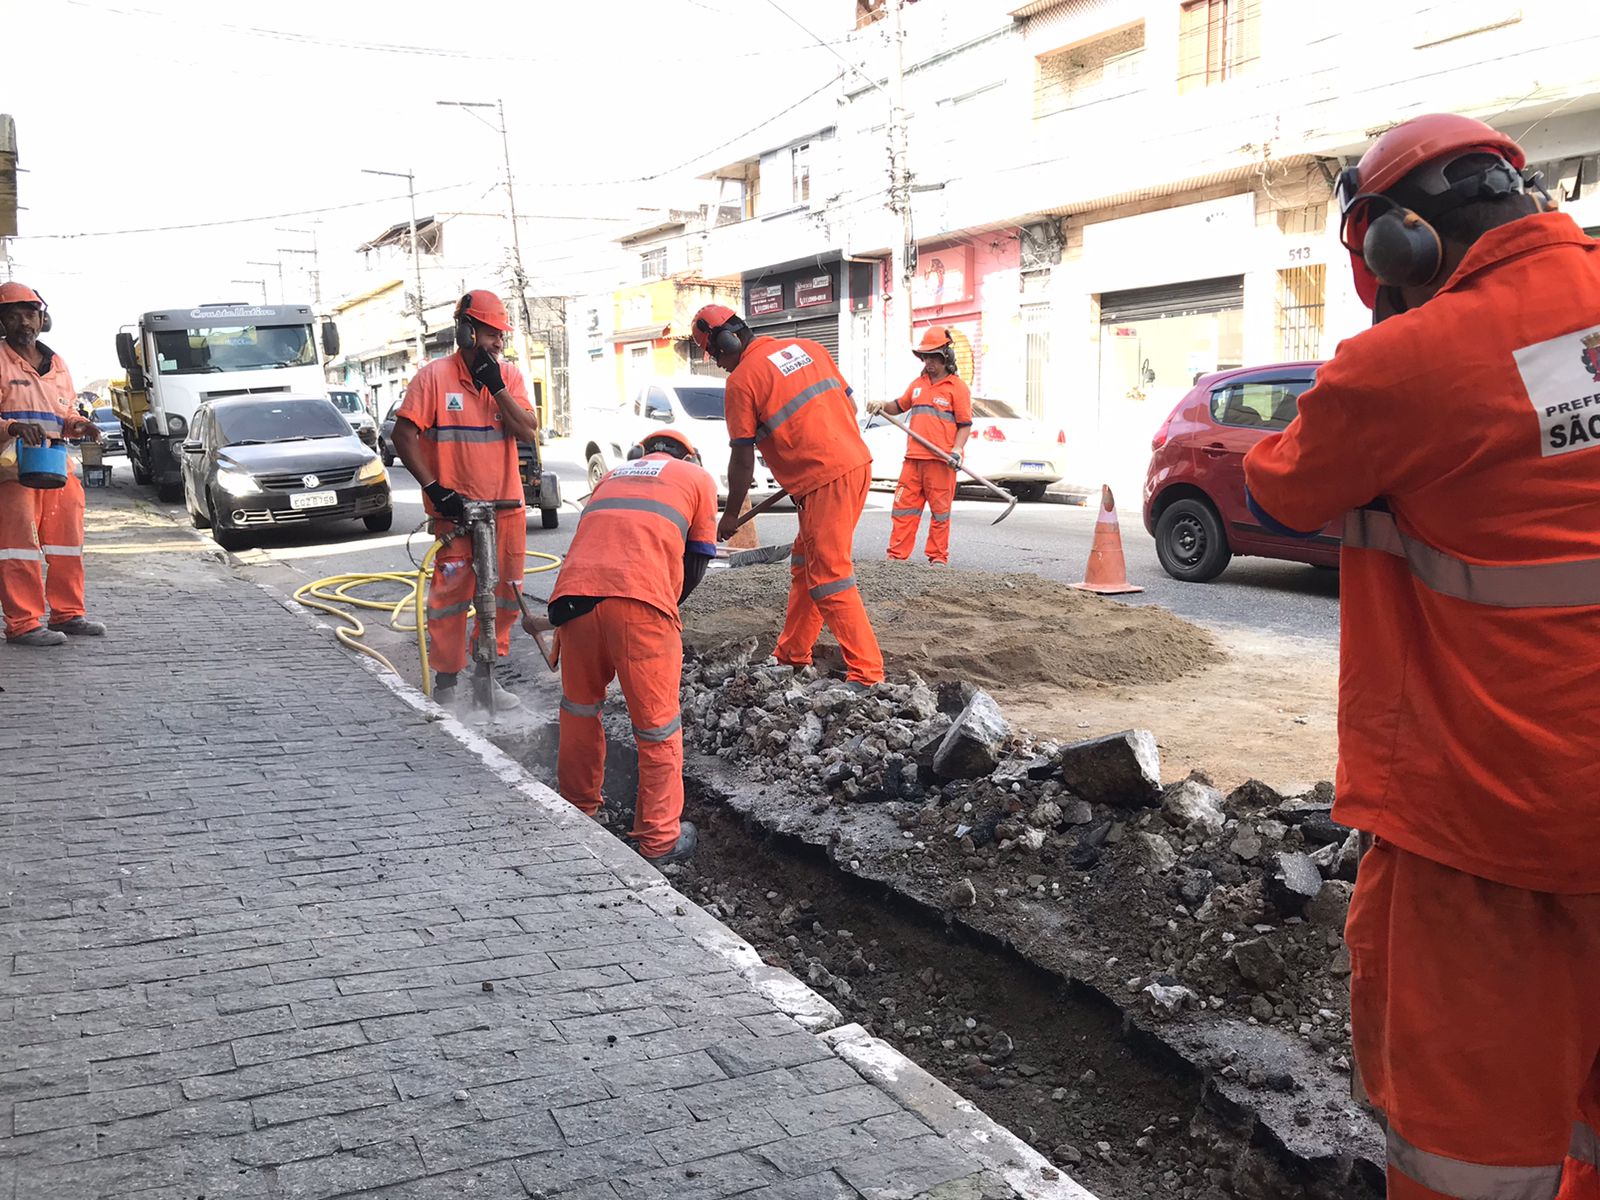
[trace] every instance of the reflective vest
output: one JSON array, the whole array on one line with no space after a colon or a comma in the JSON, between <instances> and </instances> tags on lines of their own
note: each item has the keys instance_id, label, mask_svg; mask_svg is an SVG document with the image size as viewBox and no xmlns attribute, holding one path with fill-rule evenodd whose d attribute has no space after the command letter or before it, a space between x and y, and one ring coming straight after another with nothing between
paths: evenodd
<instances>
[{"instance_id":1,"label":"reflective vest","mask_svg":"<svg viewBox=\"0 0 1600 1200\"><path fill-rule=\"evenodd\" d=\"M5 437L4 430L12 420L40 424L48 438L57 439L64 437L68 421L75 413L76 392L69 370L60 355L52 353L49 367L42 376L7 343L0 341L0 482L17 479L14 438Z\"/></svg>"},{"instance_id":2,"label":"reflective vest","mask_svg":"<svg viewBox=\"0 0 1600 1200\"><path fill-rule=\"evenodd\" d=\"M516 437L502 425L498 402L472 379L460 352L427 363L410 382L396 416L412 422L422 433L421 450L424 462L440 483L470 499L521 503L523 498ZM521 373L513 363L500 363L507 391L531 413L532 409ZM432 514L432 506L423 495L426 508Z\"/></svg>"},{"instance_id":3,"label":"reflective vest","mask_svg":"<svg viewBox=\"0 0 1600 1200\"><path fill-rule=\"evenodd\" d=\"M601 481L586 504L551 595L551 601L567 596L627 597L650 604L678 623L678 601L683 585L683 558L686 552L716 554L717 492L711 476L700 466L657 452L614 468Z\"/></svg>"},{"instance_id":4,"label":"reflective vest","mask_svg":"<svg viewBox=\"0 0 1600 1200\"><path fill-rule=\"evenodd\" d=\"M1299 417L1284 433L1263 440L1246 458L1246 480L1257 507L1291 529L1312 530L1348 510L1341 563L1341 660L1336 818L1447 866L1522 889L1567 893L1600 892L1600 487L1600 247L1562 213L1524 217L1479 239L1436 298L1344 342L1299 403Z\"/></svg>"},{"instance_id":5,"label":"reflective vest","mask_svg":"<svg viewBox=\"0 0 1600 1200\"><path fill-rule=\"evenodd\" d=\"M946 456L953 451L958 429L972 424L971 394L967 384L957 375L951 374L935 382L920 373L897 401L895 411L908 415L907 423L914 432L946 450ZM939 456L915 440L908 437L905 458L939 461Z\"/></svg>"},{"instance_id":6,"label":"reflective vest","mask_svg":"<svg viewBox=\"0 0 1600 1200\"><path fill-rule=\"evenodd\" d=\"M775 339L765 335L754 338L726 382L725 415L732 445L756 444L776 481L792 495L802 496L872 461L870 452L861 436L851 391L825 348L813 341L797 338Z\"/></svg>"}]
</instances>

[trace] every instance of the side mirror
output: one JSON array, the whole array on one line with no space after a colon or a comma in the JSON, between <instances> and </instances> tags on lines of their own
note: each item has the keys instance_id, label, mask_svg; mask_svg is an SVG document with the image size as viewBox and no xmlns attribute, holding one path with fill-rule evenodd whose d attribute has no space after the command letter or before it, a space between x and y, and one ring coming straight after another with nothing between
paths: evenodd
<instances>
[{"instance_id":1,"label":"side mirror","mask_svg":"<svg viewBox=\"0 0 1600 1200\"><path fill-rule=\"evenodd\" d=\"M326 321L321 324L321 341L324 355L329 358L337 357L340 350L340 342L337 324L331 321Z\"/></svg>"},{"instance_id":2,"label":"side mirror","mask_svg":"<svg viewBox=\"0 0 1600 1200\"><path fill-rule=\"evenodd\" d=\"M197 439L188 439L182 445L182 449L185 454L200 454L203 450L203 445L201 441Z\"/></svg>"},{"instance_id":3,"label":"side mirror","mask_svg":"<svg viewBox=\"0 0 1600 1200\"><path fill-rule=\"evenodd\" d=\"M124 331L116 334L115 343L118 362L124 370L131 372L137 368L134 337L131 333Z\"/></svg>"},{"instance_id":4,"label":"side mirror","mask_svg":"<svg viewBox=\"0 0 1600 1200\"><path fill-rule=\"evenodd\" d=\"M646 415L648 419L662 423L669 424L673 423L673 415L670 409L665 409L653 408L646 411Z\"/></svg>"}]
</instances>

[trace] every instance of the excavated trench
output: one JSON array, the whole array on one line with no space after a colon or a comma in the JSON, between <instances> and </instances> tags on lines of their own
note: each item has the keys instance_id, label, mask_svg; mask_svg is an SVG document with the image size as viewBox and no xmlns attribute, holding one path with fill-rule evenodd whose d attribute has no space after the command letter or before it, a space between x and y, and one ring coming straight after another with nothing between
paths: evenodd
<instances>
[{"instance_id":1,"label":"excavated trench","mask_svg":"<svg viewBox=\"0 0 1600 1200\"><path fill-rule=\"evenodd\" d=\"M743 804L729 764L686 753L686 816L701 828L701 846L690 864L669 869L673 884L750 942L769 963L790 970L838 1007L1023 1138L1105 1200L1157 1195L1199 1200L1347 1200L1384 1195L1381 1171L1366 1155L1298 1153L1249 1107L1217 1086L1207 1046L1154 1031L1105 992L1039 964L1010 945L885 881L862 878L815 843L773 829ZM638 764L627 728L609 715L605 823L621 836L631 825ZM557 725L551 724L502 746L533 773L553 785Z\"/></svg>"}]
</instances>

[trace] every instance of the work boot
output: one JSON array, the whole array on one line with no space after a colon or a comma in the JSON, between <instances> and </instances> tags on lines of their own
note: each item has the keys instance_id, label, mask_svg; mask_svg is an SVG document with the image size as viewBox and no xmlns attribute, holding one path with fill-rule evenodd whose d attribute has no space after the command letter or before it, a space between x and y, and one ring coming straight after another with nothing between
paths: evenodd
<instances>
[{"instance_id":1,"label":"work boot","mask_svg":"<svg viewBox=\"0 0 1600 1200\"><path fill-rule=\"evenodd\" d=\"M659 856L640 855L648 862L658 868L685 861L693 855L698 843L697 829L692 822L685 820L680 822L680 833L673 849Z\"/></svg>"},{"instance_id":2,"label":"work boot","mask_svg":"<svg viewBox=\"0 0 1600 1200\"><path fill-rule=\"evenodd\" d=\"M20 634L7 634L5 639L8 644L39 648L57 646L65 643L68 639L65 633L41 627L38 627Z\"/></svg>"},{"instance_id":3,"label":"work boot","mask_svg":"<svg viewBox=\"0 0 1600 1200\"><path fill-rule=\"evenodd\" d=\"M432 696L433 700L442 707L453 712L457 701L457 687L458 673L435 672Z\"/></svg>"},{"instance_id":4,"label":"work boot","mask_svg":"<svg viewBox=\"0 0 1600 1200\"><path fill-rule=\"evenodd\" d=\"M48 629L70 636L102 637L106 632L106 626L102 623L90 620L83 616L76 616L62 622L51 622Z\"/></svg>"},{"instance_id":5,"label":"work boot","mask_svg":"<svg viewBox=\"0 0 1600 1200\"><path fill-rule=\"evenodd\" d=\"M852 680L847 680L843 685L844 689L849 693L857 696L869 693L874 685L860 681Z\"/></svg>"}]
</instances>

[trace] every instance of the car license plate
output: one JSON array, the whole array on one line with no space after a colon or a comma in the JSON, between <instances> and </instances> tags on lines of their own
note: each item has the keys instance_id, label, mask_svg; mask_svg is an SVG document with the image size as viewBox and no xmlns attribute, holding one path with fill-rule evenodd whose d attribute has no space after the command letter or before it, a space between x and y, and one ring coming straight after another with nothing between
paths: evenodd
<instances>
[{"instance_id":1,"label":"car license plate","mask_svg":"<svg viewBox=\"0 0 1600 1200\"><path fill-rule=\"evenodd\" d=\"M1025 470L1040 471L1045 470L1045 465L1043 462L1029 461L1024 461L1020 463L1021 468Z\"/></svg>"},{"instance_id":2,"label":"car license plate","mask_svg":"<svg viewBox=\"0 0 1600 1200\"><path fill-rule=\"evenodd\" d=\"M314 492L304 492L290 496L290 507L295 510L301 510L333 506L337 503L336 492L331 490Z\"/></svg>"}]
</instances>

